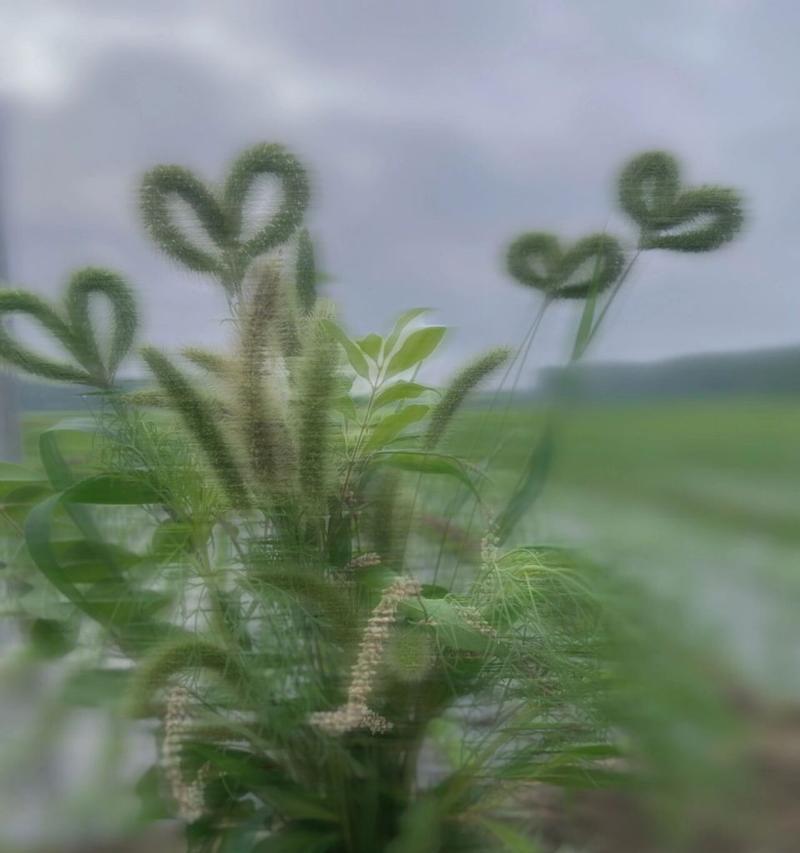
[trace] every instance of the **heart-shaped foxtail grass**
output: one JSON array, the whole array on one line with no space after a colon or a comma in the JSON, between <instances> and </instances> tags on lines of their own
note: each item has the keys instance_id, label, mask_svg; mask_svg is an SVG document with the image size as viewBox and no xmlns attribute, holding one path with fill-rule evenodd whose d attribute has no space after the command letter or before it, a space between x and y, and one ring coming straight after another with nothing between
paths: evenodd
<instances>
[{"instance_id":1,"label":"heart-shaped foxtail grass","mask_svg":"<svg viewBox=\"0 0 800 853\"><path fill-rule=\"evenodd\" d=\"M143 179L140 198L142 215L149 234L166 253L193 271L214 273L231 296L238 294L246 268L252 259L275 248L290 239L302 221L310 196L309 183L305 170L296 158L278 144L261 144L246 150L235 160L222 190L217 192L207 186L190 170L174 165L159 166L149 171ZM245 204L257 180L263 177L276 177L281 185L282 199L277 211L249 237L245 236ZM176 219L170 204L175 198L190 207L206 236L208 246L201 246Z\"/></svg>"},{"instance_id":2,"label":"heart-shaped foxtail grass","mask_svg":"<svg viewBox=\"0 0 800 853\"><path fill-rule=\"evenodd\" d=\"M650 249L663 249L687 252L711 251L732 240L741 229L744 219L741 199L735 191L726 187L706 186L681 190L680 167L676 158L664 151L649 151L634 157L622 170L618 184L618 196L621 207L640 227L638 247L627 263L617 241L602 234L594 235L578 243L565 253L554 235L543 232L523 234L511 243L507 256L507 267L511 275L523 284L542 290L550 298L577 298L586 299L578 326L570 364L578 361L586 352L642 251ZM554 450L553 415L531 454L514 494L498 520L498 538L504 541L541 492L549 471ZM590 257L596 258L593 276L585 281L569 283L568 278ZM608 292L599 305L598 297L607 288Z\"/></svg>"},{"instance_id":3,"label":"heart-shaped foxtail grass","mask_svg":"<svg viewBox=\"0 0 800 853\"><path fill-rule=\"evenodd\" d=\"M606 234L592 234L580 240L568 249L563 249L555 235L544 232L531 232L522 235L512 242L507 253L507 266L509 273L521 283L540 290L552 298L561 299L584 299L592 293L599 293L609 287L620 275L624 264L624 254L617 240ZM587 268L585 274L573 279L583 266Z\"/></svg>"},{"instance_id":4,"label":"heart-shaped foxtail grass","mask_svg":"<svg viewBox=\"0 0 800 853\"><path fill-rule=\"evenodd\" d=\"M117 369L132 345L138 324L138 312L132 292L122 277L105 269L90 267L77 271L68 282L63 309L58 309L36 295L20 290L0 291L0 359L40 378L71 382L105 389L111 387ZM22 344L2 320L11 315L26 316L36 321L74 360L73 364L41 354ZM91 314L91 298L97 295L105 297L112 309L112 331L109 354L104 358L101 353Z\"/></svg>"},{"instance_id":5,"label":"heart-shaped foxtail grass","mask_svg":"<svg viewBox=\"0 0 800 853\"><path fill-rule=\"evenodd\" d=\"M744 219L741 199L735 191L728 188L710 185L681 190L679 164L673 156L663 151L644 152L629 162L620 175L619 184L619 198L622 208L641 228L640 249L663 249L687 252L699 252L713 250L732 240L741 229Z\"/></svg>"}]
</instances>

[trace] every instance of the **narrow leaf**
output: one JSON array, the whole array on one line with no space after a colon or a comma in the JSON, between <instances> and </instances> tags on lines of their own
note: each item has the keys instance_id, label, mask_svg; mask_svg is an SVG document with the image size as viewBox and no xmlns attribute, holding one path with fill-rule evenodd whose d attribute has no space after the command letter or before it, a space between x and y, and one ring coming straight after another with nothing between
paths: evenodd
<instances>
[{"instance_id":1,"label":"narrow leaf","mask_svg":"<svg viewBox=\"0 0 800 853\"><path fill-rule=\"evenodd\" d=\"M542 853L542 847L532 839L522 834L505 823L487 818L481 818L481 825L501 842L504 850L510 853Z\"/></svg>"},{"instance_id":2,"label":"narrow leaf","mask_svg":"<svg viewBox=\"0 0 800 853\"><path fill-rule=\"evenodd\" d=\"M21 466L11 463L0 461L0 499L7 497L19 489L26 487L33 487L32 495L48 488L48 483L44 475L29 471Z\"/></svg>"},{"instance_id":3,"label":"narrow leaf","mask_svg":"<svg viewBox=\"0 0 800 853\"><path fill-rule=\"evenodd\" d=\"M142 505L164 503L164 497L151 485L140 478L122 474L105 474L87 478L64 492L64 499L70 503L108 505Z\"/></svg>"},{"instance_id":4,"label":"narrow leaf","mask_svg":"<svg viewBox=\"0 0 800 853\"><path fill-rule=\"evenodd\" d=\"M469 624L459 610L458 606L449 600L440 598L432 599L424 598L420 599L408 599L402 603L401 610L411 618L422 620L431 620L437 637L443 644L458 651L477 653L484 653L493 643L493 639Z\"/></svg>"},{"instance_id":5,"label":"narrow leaf","mask_svg":"<svg viewBox=\"0 0 800 853\"><path fill-rule=\"evenodd\" d=\"M458 480L475 493L475 488L474 484L463 464L455 457L437 453L407 450L376 451L371 460L372 464L386 465L406 471L429 475L441 475L450 476Z\"/></svg>"},{"instance_id":6,"label":"narrow leaf","mask_svg":"<svg viewBox=\"0 0 800 853\"><path fill-rule=\"evenodd\" d=\"M70 579L66 571L59 562L52 543L52 532L53 516L62 499L62 494L57 494L36 505L29 514L25 524L25 536L28 550L34 562L53 585L58 590L76 605L82 606L84 601L82 594Z\"/></svg>"},{"instance_id":7,"label":"narrow leaf","mask_svg":"<svg viewBox=\"0 0 800 853\"><path fill-rule=\"evenodd\" d=\"M260 841L252 849L252 853L322 853L333 848L339 837L338 832L324 831L317 829L289 825L272 834L267 838Z\"/></svg>"},{"instance_id":8,"label":"narrow leaf","mask_svg":"<svg viewBox=\"0 0 800 853\"><path fill-rule=\"evenodd\" d=\"M365 443L363 450L366 453L384 446L399 435L405 428L425 417L429 409L428 405L412 404L397 412L388 415L376 424L369 438Z\"/></svg>"},{"instance_id":9,"label":"narrow leaf","mask_svg":"<svg viewBox=\"0 0 800 853\"><path fill-rule=\"evenodd\" d=\"M92 447L97 434L97 423L87 418L76 418L62 420L39 435L39 456L46 473L54 488L58 490L66 489L75 482L76 476L71 467L65 460L61 444L68 445L69 456L74 458L75 450L88 454Z\"/></svg>"},{"instance_id":10,"label":"narrow leaf","mask_svg":"<svg viewBox=\"0 0 800 853\"><path fill-rule=\"evenodd\" d=\"M584 305L572 352L571 361L580 359L588 346L595 331L594 320L598 296L602 289L598 277L598 270L596 265L590 286L590 290Z\"/></svg>"},{"instance_id":11,"label":"narrow leaf","mask_svg":"<svg viewBox=\"0 0 800 853\"><path fill-rule=\"evenodd\" d=\"M389 357L393 352L398 340L409 323L431 309L425 308L415 308L407 311L400 315L395 324L392 331L386 340L384 348L385 357Z\"/></svg>"},{"instance_id":12,"label":"narrow leaf","mask_svg":"<svg viewBox=\"0 0 800 853\"><path fill-rule=\"evenodd\" d=\"M376 395L373 405L376 409L381 407L401 400L414 399L420 396L427 391L431 390L429 386L422 385L418 383L402 380L400 380L384 388L381 392Z\"/></svg>"},{"instance_id":13,"label":"narrow leaf","mask_svg":"<svg viewBox=\"0 0 800 853\"><path fill-rule=\"evenodd\" d=\"M348 337L340 327L333 320L325 320L321 323L333 337L343 348L350 364L357 374L366 379L369 379L369 367L364 355L358 345Z\"/></svg>"},{"instance_id":14,"label":"narrow leaf","mask_svg":"<svg viewBox=\"0 0 800 853\"><path fill-rule=\"evenodd\" d=\"M430 326L413 331L404 341L396 353L392 356L387 369L386 376L388 377L411 368L417 365L433 353L440 343L445 333L446 329L440 326Z\"/></svg>"},{"instance_id":15,"label":"narrow leaf","mask_svg":"<svg viewBox=\"0 0 800 853\"><path fill-rule=\"evenodd\" d=\"M66 452L71 460L76 453L83 457L88 457L96 441L97 431L97 424L90 419L76 418L61 421L41 434L39 438L39 450L40 458L50 481L54 488L62 492L66 491L78 482L80 475L67 460ZM67 513L85 538L100 547L103 542L103 537L89 508L78 503L64 502L62 493L59 499ZM118 574L119 570L116 564L116 556L112 549L106 548L106 557L109 568Z\"/></svg>"},{"instance_id":16,"label":"narrow leaf","mask_svg":"<svg viewBox=\"0 0 800 853\"><path fill-rule=\"evenodd\" d=\"M552 426L548 426L530 456L519 485L497 520L497 535L500 543L504 542L527 511L531 508L541 492L549 475L554 453L554 438Z\"/></svg>"},{"instance_id":17,"label":"narrow leaf","mask_svg":"<svg viewBox=\"0 0 800 853\"><path fill-rule=\"evenodd\" d=\"M372 333L359 340L358 345L363 352L374 361L376 361L380 353L383 343L383 339L379 335Z\"/></svg>"}]
</instances>

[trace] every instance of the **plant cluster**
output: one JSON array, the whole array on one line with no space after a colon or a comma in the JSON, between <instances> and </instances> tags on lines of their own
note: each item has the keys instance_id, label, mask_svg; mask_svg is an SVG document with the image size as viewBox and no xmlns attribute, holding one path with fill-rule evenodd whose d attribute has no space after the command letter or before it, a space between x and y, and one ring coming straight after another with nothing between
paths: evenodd
<instances>
[{"instance_id":1,"label":"plant cluster","mask_svg":"<svg viewBox=\"0 0 800 853\"><path fill-rule=\"evenodd\" d=\"M644 783L680 751L679 737L640 701L657 668L628 677L648 656L625 654L641 640L632 611L622 616L600 569L562 549L531 544L502 550L544 485L558 423L540 437L514 491L500 508L487 497L491 464L450 451L447 437L470 392L505 366L504 382L524 361L545 308L557 299L583 301L571 360L582 357L640 250L665 249L692 252L714 249L736 235L742 208L733 191L711 187L682 191L676 161L660 151L638 156L623 170L620 203L640 229L638 249L628 254L611 235L594 234L565 249L554 235L536 232L519 236L508 249L508 270L521 283L544 292L542 307L520 348L491 350L465 366L441 392L420 381L419 371L444 338L444 327L420 324L421 308L402 314L388 334L353 339L340 325L331 302L319 296L314 247L302 224L310 193L305 171L293 156L276 145L260 145L239 156L219 191L179 166L156 167L142 181L141 210L149 234L173 260L216 279L228 297L236 342L226 353L188 347L176 356L148 346L140 350L154 387L133 392L114 377L134 342L138 319L133 290L118 274L94 268L80 270L69 282L63 307L17 289L0 292L0 316L26 314L54 337L68 359L40 354L0 326L0 359L34 375L88 386L101 406L96 421L64 420L40 435L41 474L5 462L0 469L3 516L25 539L17 559L23 587L16 613L38 654L53 659L92 647L93 663L79 674L113 698L117 712L160 721L161 761L140 783L151 814L170 813L186 821L191 850L375 852L536 849L499 815L510 787L533 782L570 786ZM248 222L248 205L263 179L277 179L283 192L279 209L263 224ZM99 297L111 306L111 334L101 342L90 306ZM444 493L450 503L445 519L431 526L430 504Z\"/></svg>"}]
</instances>

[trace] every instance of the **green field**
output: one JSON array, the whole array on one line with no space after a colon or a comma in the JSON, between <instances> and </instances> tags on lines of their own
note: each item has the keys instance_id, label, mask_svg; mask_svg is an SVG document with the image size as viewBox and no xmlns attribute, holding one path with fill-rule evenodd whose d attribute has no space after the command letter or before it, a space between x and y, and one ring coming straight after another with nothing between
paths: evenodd
<instances>
[{"instance_id":1,"label":"green field","mask_svg":"<svg viewBox=\"0 0 800 853\"><path fill-rule=\"evenodd\" d=\"M555 459L547 487L518 535L523 541L578 542L595 557L629 569L672 597L680 599L740 672L763 688L782 695L800 697L800 493L800 401L773 399L577 407L562 413ZM544 422L545 413L532 407L512 410L505 421L510 436L497 458L494 491L500 495L514 482ZM470 412L453 444L456 449L473 445L475 428L482 429L484 451L500 431L502 416Z\"/></svg>"},{"instance_id":2,"label":"green field","mask_svg":"<svg viewBox=\"0 0 800 853\"><path fill-rule=\"evenodd\" d=\"M611 501L617 509L649 508L653 513L673 515L704 527L721 527L787 544L800 542L800 503L797 499L800 482L800 403L765 401L730 403L692 403L615 407L581 407L566 412L561 418L551 488L571 495L569 500L546 501L549 507L569 516L572 499L594 503L599 511ZM510 411L506 421L509 438L497 458L497 466L505 476L512 476L523 463L544 422L544 414L532 407ZM496 433L502 415L490 415L484 430L483 449ZM453 445L465 447L472 441L473 423L464 424L462 438ZM482 413L474 412L468 417L480 425Z\"/></svg>"},{"instance_id":3,"label":"green field","mask_svg":"<svg viewBox=\"0 0 800 853\"><path fill-rule=\"evenodd\" d=\"M800 696L800 581L800 401L773 399L576 407L561 414L554 465L544 492L516 534L519 541L578 544L596 558L643 576L660 590L683 601L702 627L746 677L777 693ZM493 449L500 433L507 437L492 467L492 482L486 494L497 509L518 476L547 416L543 408L527 405L515 407L506 415L474 408L464 414L450 440L451 449L477 457ZM35 460L37 433L66 414L36 413L25 416L24 441L26 456Z\"/></svg>"}]
</instances>

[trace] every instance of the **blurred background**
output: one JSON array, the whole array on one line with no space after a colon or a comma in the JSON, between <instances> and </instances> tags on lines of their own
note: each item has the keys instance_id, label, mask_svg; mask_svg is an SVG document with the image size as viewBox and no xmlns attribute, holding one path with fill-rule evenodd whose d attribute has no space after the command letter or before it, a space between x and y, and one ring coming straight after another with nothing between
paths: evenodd
<instances>
[{"instance_id":1,"label":"blurred background","mask_svg":"<svg viewBox=\"0 0 800 853\"><path fill-rule=\"evenodd\" d=\"M661 4L619 0L595 4L542 0L407 0L403 3L309 0L185 0L0 0L0 270L8 281L53 296L72 268L87 264L110 266L126 275L141 294L146 341L173 349L189 344L223 345L225 307L218 289L168 263L146 239L137 217L137 180L154 163L179 161L211 180L222 179L228 159L254 141L278 141L295 151L315 176L310 223L328 279L324 292L339 303L345 324L356 333L383 332L401 309L426 304L453 332L427 379L442 381L463 358L495 344L519 344L537 306L538 294L515 285L502 268L504 246L521 230L552 230L570 238L605 229L633 242L636 233L616 209L615 184L620 166L639 150L663 147L683 160L685 182L737 186L747 199L747 227L739 240L708 257L650 252L637 267L573 385L552 483L524 532L525 540L579 542L600 558L631 570L676 600L704 634L753 714L781 717L779 753L797 756L787 784L800 786L800 721L799 551L800 539L800 307L796 156L800 114L796 90L800 6L790 1L699 0ZM564 303L555 307L537 339L517 396L511 441L503 456L510 476L525 452L527 436L553 398L576 310ZM62 389L3 377L0 381L1 457L31 456L39 430L84 404ZM0 841L45 836L40 815L93 759L90 746L54 754L29 793L0 797ZM39 684L7 701L0 751L10 753ZM81 809L61 821L90 820Z\"/></svg>"}]
</instances>

